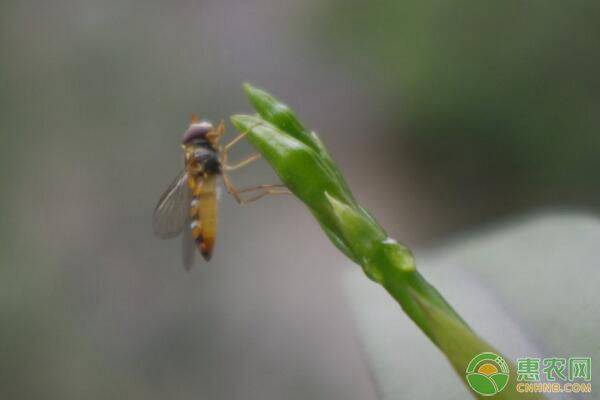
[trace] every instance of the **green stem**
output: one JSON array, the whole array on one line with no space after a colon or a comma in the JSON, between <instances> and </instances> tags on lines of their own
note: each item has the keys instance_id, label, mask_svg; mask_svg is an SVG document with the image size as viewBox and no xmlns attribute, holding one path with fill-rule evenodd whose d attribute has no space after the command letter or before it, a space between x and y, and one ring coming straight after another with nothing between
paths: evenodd
<instances>
[{"instance_id":1,"label":"green stem","mask_svg":"<svg viewBox=\"0 0 600 400\"><path fill-rule=\"evenodd\" d=\"M280 102L264 91L245 84L244 88L257 112L258 116L240 115L232 117L233 124L241 132L248 132L248 140L270 164L283 182L310 210L334 245L361 267L370 279L381 284L398 303L404 311L438 348L444 353L459 376L466 383L465 373L469 361L478 354L485 352L500 353L478 336L439 293L416 269L413 256L408 248L389 238L385 231L370 214L357 203L341 173L316 134L307 130L288 106ZM512 384L507 385L505 390L494 396L498 399L543 399L541 395L527 395L515 393L514 366L512 366Z\"/></svg>"}]
</instances>

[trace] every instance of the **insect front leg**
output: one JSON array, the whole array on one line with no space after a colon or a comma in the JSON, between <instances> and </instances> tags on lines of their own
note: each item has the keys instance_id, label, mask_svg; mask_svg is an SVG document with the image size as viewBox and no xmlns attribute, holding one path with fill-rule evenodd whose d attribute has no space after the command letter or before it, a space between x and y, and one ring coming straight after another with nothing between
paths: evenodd
<instances>
[{"instance_id":1,"label":"insect front leg","mask_svg":"<svg viewBox=\"0 0 600 400\"><path fill-rule=\"evenodd\" d=\"M233 165L230 165L226 163L227 159L226 155L223 156L222 163L221 162L222 168L226 171L233 171L244 167L257 160L261 158L260 154L257 153Z\"/></svg>"},{"instance_id":2,"label":"insect front leg","mask_svg":"<svg viewBox=\"0 0 600 400\"><path fill-rule=\"evenodd\" d=\"M233 165L229 165L227 164L229 152L233 146L246 137L247 134L255 127L261 125L261 122L255 124L248 129L244 132L239 134L239 135L227 144L220 149L221 159L221 164L224 170L229 171L236 170L245 166L259 159L262 156L259 154L255 154Z\"/></svg>"}]
</instances>

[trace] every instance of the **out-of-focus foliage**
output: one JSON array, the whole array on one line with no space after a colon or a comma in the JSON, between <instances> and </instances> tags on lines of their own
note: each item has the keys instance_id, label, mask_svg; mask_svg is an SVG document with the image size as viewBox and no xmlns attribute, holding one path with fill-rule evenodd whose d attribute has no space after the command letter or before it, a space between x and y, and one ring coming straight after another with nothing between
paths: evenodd
<instances>
[{"instance_id":1,"label":"out-of-focus foliage","mask_svg":"<svg viewBox=\"0 0 600 400\"><path fill-rule=\"evenodd\" d=\"M345 60L387 95L389 108L401 112L402 134L411 135L416 147L415 159L433 174L456 183L472 183L476 177L490 184L519 187L536 192L548 191L570 200L574 194L597 194L600 189L594 178L600 168L600 114L598 110L600 103L600 3L592 1L565 2L560 0L483 2L479 1L402 1L386 0L363 4L336 0L329 3L329 12L314 15L321 27L319 43ZM390 120L398 118L399 112L388 112Z\"/></svg>"}]
</instances>

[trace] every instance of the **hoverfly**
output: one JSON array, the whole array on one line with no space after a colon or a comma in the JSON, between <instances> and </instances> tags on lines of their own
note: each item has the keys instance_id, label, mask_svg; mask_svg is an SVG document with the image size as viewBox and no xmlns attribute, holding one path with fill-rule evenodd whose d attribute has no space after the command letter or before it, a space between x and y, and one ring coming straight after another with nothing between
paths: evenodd
<instances>
[{"instance_id":1,"label":"hoverfly","mask_svg":"<svg viewBox=\"0 0 600 400\"><path fill-rule=\"evenodd\" d=\"M196 247L205 260L209 261L212 256L216 236L218 199L217 177L222 176L227 190L239 204L249 203L270 194L285 194L290 193L285 189L280 189L285 185L262 185L241 189L235 189L226 173L245 166L261 157L258 153L234 165L227 165L228 152L231 147L244 138L247 132L241 134L224 147L219 146L220 140L226 131L223 120L215 127L209 122L192 116L192 121L182 137L182 144L184 163L183 169L167 189L161 196L153 214L153 228L156 235L165 239L175 237L183 232L183 263L186 270L192 267ZM241 193L256 193L244 199Z\"/></svg>"}]
</instances>

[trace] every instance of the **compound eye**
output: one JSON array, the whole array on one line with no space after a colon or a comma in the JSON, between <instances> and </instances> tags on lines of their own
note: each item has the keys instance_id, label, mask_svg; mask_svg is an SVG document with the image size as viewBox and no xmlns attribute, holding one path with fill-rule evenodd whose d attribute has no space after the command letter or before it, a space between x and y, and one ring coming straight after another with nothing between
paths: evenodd
<instances>
[{"instance_id":1,"label":"compound eye","mask_svg":"<svg viewBox=\"0 0 600 400\"><path fill-rule=\"evenodd\" d=\"M205 140L208 133L214 129L211 123L207 121L202 121L198 123L192 123L184 134L182 140L183 143L186 144L198 139Z\"/></svg>"}]
</instances>

